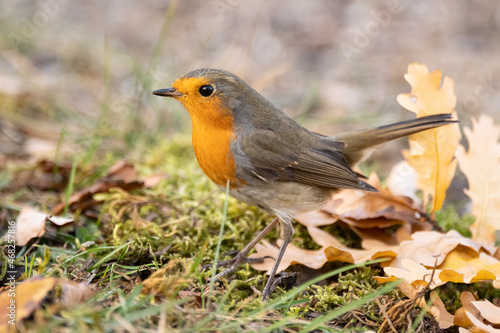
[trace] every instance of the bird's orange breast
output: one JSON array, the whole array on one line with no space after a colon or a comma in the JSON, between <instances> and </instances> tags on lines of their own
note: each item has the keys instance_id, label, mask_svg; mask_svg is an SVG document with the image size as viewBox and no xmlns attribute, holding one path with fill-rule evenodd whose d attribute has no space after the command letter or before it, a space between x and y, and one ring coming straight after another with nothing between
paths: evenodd
<instances>
[{"instance_id":1,"label":"bird's orange breast","mask_svg":"<svg viewBox=\"0 0 500 333\"><path fill-rule=\"evenodd\" d=\"M193 135L192 135L194 151L199 164L204 173L217 185L226 186L228 179L230 182L230 187L234 188L239 186L241 182L236 179L235 174L235 162L230 147L231 142L234 138L234 133L230 130L219 128L214 128L207 124L193 122Z\"/></svg>"},{"instance_id":2,"label":"bird's orange breast","mask_svg":"<svg viewBox=\"0 0 500 333\"><path fill-rule=\"evenodd\" d=\"M197 87L209 83L203 78L184 80L182 78L173 83L173 87L180 91L186 95L177 99L182 103L189 113L193 124L193 132L192 136L194 152L201 168L208 177L216 184L222 186L226 186L228 179L232 189L244 184L244 181L236 178L235 174L236 168L234 158L230 148L231 142L235 138L234 131L234 118L230 110L226 109L219 97L202 98L193 87Z\"/></svg>"}]
</instances>

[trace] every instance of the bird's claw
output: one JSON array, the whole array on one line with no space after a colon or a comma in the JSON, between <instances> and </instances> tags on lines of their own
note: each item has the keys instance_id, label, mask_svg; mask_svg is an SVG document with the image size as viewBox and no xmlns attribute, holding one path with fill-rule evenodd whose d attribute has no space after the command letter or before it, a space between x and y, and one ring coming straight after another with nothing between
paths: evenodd
<instances>
[{"instance_id":1,"label":"bird's claw","mask_svg":"<svg viewBox=\"0 0 500 333\"><path fill-rule=\"evenodd\" d=\"M249 258L244 254L240 256L241 252L239 252L233 259L225 261L221 261L217 263L217 267L228 267L223 271L216 275L214 279L217 281L230 275L236 271L240 264L247 263L261 263L264 261L264 257L254 258ZM203 266L202 270L205 270L214 266L212 264L208 264Z\"/></svg>"}]
</instances>

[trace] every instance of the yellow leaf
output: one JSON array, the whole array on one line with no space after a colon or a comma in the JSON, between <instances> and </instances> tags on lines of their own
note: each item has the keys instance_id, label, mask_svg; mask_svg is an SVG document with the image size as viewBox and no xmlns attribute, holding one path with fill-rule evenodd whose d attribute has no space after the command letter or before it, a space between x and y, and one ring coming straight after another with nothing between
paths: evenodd
<instances>
[{"instance_id":1,"label":"yellow leaf","mask_svg":"<svg viewBox=\"0 0 500 333\"><path fill-rule=\"evenodd\" d=\"M12 319L18 324L25 318L31 315L40 305L49 292L57 283L57 279L52 277L46 278L35 277L15 286L15 297L9 295L9 290L7 289L0 294L0 303L2 314L0 321L0 331L2 331L8 327L8 321ZM5 313L3 311L9 311L12 316L11 318ZM14 304L13 311L9 310L9 305ZM13 299L15 303L11 303Z\"/></svg>"},{"instance_id":2,"label":"yellow leaf","mask_svg":"<svg viewBox=\"0 0 500 333\"><path fill-rule=\"evenodd\" d=\"M6 289L0 293L0 310L0 332L6 332L9 327L14 327L8 322L12 320L18 325L26 318L32 315L34 311L41 307L50 291L57 285L61 286L60 293L56 294L56 298L60 298L63 305L69 307L78 305L93 295L93 293L85 283L78 283L62 278L60 279L52 277L41 277L35 276L20 283L15 286L15 295L11 294L13 289Z\"/></svg>"},{"instance_id":3,"label":"yellow leaf","mask_svg":"<svg viewBox=\"0 0 500 333\"><path fill-rule=\"evenodd\" d=\"M460 326L463 327L468 327L472 326L472 323L467 314L468 312L466 308L464 307L460 307L456 312L454 316L454 325Z\"/></svg>"},{"instance_id":4,"label":"yellow leaf","mask_svg":"<svg viewBox=\"0 0 500 333\"><path fill-rule=\"evenodd\" d=\"M468 141L469 149L467 152L463 146L459 146L456 155L460 168L468 179L469 187L465 192L471 199L473 203L472 213L476 217L476 221L471 227L474 240L481 242L487 245L493 245L495 241L495 231L500 229L500 126L495 126L491 117L483 115L477 120L472 117L473 129L465 128L464 131Z\"/></svg>"},{"instance_id":5,"label":"yellow leaf","mask_svg":"<svg viewBox=\"0 0 500 333\"><path fill-rule=\"evenodd\" d=\"M479 281L490 280L500 279L500 263L497 259L482 252L475 256L471 256L468 250L463 247L457 247L454 251L450 252L439 268L444 270L438 274L441 280L446 282L446 272L453 271L463 276L464 281L456 281L450 280L453 282L460 282L471 283Z\"/></svg>"},{"instance_id":6,"label":"yellow leaf","mask_svg":"<svg viewBox=\"0 0 500 333\"><path fill-rule=\"evenodd\" d=\"M410 143L410 150L403 151L403 155L411 167L418 172L418 188L424 192L424 206L427 206L430 195L432 198L431 213L441 208L445 197L445 193L455 173L456 163L453 158L461 136L458 125L453 124L417 133L409 137ZM412 87L411 93L398 95L397 100L404 107L410 111L416 113L417 117L453 112L456 104L456 97L454 93L454 82L446 76L441 87L441 71L439 70L429 73L426 66L417 63L409 64L408 71L405 77Z\"/></svg>"},{"instance_id":7,"label":"yellow leaf","mask_svg":"<svg viewBox=\"0 0 500 333\"><path fill-rule=\"evenodd\" d=\"M389 265L384 268L384 272L390 277L402 278L415 286L428 284L432 275L432 283L428 286L432 289L447 282L466 283L488 280L500 281L500 261L492 255L485 253L485 249L482 245L462 236L452 229L446 235L435 232L418 232L411 235L412 240L402 242L397 250L398 255ZM384 282L389 279L376 279L380 282Z\"/></svg>"},{"instance_id":8,"label":"yellow leaf","mask_svg":"<svg viewBox=\"0 0 500 333\"><path fill-rule=\"evenodd\" d=\"M481 332L492 333L496 332L500 333L500 330L496 329L488 324L496 325L500 324L500 308L486 300L481 301L477 301L470 292L463 292L460 297L462 307L457 310L454 317L454 323L455 325L469 328L472 327L471 332Z\"/></svg>"},{"instance_id":9,"label":"yellow leaf","mask_svg":"<svg viewBox=\"0 0 500 333\"><path fill-rule=\"evenodd\" d=\"M442 75L440 69L430 73L425 65L415 63L408 65L408 73L403 76L412 87L411 94L399 94L397 98L398 102L404 107L410 111L416 113L417 117L421 117L431 115L445 113L450 113L454 110L456 103L456 97L454 93L454 84L452 79L445 77L442 87L440 88Z\"/></svg>"}]
</instances>

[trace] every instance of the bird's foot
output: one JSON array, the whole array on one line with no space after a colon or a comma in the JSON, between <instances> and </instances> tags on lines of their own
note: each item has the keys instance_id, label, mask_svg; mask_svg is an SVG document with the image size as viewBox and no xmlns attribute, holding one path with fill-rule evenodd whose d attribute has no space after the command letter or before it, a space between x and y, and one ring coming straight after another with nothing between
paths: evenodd
<instances>
[{"instance_id":1,"label":"bird's foot","mask_svg":"<svg viewBox=\"0 0 500 333\"><path fill-rule=\"evenodd\" d=\"M275 289L279 286L285 289L289 289L293 287L294 283L296 283L297 279L297 272L282 272L275 275L274 279L269 278L269 289L266 283L266 286L261 294L262 300L267 300Z\"/></svg>"},{"instance_id":2,"label":"bird's foot","mask_svg":"<svg viewBox=\"0 0 500 333\"><path fill-rule=\"evenodd\" d=\"M217 267L227 267L225 270L215 276L215 281L219 280L228 276L235 272L239 265L246 263L261 263L264 261L264 257L258 258L250 258L246 257L249 252L240 251L233 259L225 261L221 261L217 263ZM203 266L203 270L213 267L212 263L207 265Z\"/></svg>"}]
</instances>

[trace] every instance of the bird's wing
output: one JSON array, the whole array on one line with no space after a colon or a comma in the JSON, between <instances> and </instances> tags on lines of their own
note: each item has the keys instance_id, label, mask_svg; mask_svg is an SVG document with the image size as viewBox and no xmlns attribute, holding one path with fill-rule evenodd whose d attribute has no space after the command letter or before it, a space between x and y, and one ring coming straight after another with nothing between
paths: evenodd
<instances>
[{"instance_id":1,"label":"bird's wing","mask_svg":"<svg viewBox=\"0 0 500 333\"><path fill-rule=\"evenodd\" d=\"M237 165L246 173L265 181L295 182L327 188L342 188L361 189L371 191L377 191L373 187L358 178L358 174L353 171L340 151L344 145L340 142L335 142L312 134L306 140L307 146L300 146L292 139L287 140L273 130L251 135L238 143L238 149L235 149L235 157L238 161Z\"/></svg>"}]
</instances>

